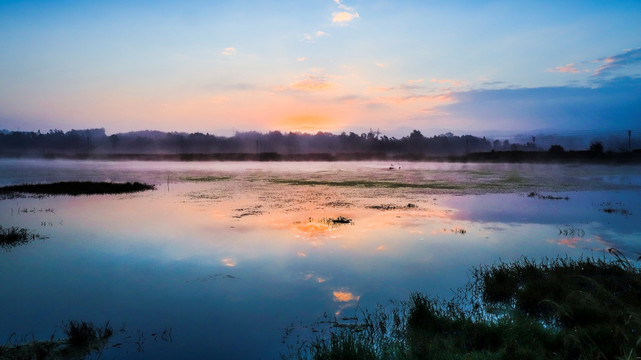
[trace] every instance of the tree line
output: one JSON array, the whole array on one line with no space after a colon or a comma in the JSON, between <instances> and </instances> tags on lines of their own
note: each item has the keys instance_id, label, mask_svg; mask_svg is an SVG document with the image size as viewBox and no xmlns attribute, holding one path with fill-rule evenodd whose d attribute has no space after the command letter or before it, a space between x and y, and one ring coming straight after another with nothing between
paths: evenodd
<instances>
[{"instance_id":1,"label":"tree line","mask_svg":"<svg viewBox=\"0 0 641 360\"><path fill-rule=\"evenodd\" d=\"M65 132L61 130L50 130L45 133L38 132L9 131L5 130L0 132L0 152L6 155L15 154L37 155L52 154L219 154L242 153L250 154L273 153L286 155L297 154L381 153L390 154L415 154L439 156L460 155L478 152L518 150L527 151L539 150L531 143L510 145L509 141L490 140L470 135L459 136L449 133L426 137L418 130L412 131L409 135L399 138L386 136L374 131L358 134L353 132L337 134L319 132L315 134L273 131L262 133L254 131L238 132L231 137L217 136L212 134L150 131L140 131L107 135L104 128L99 129L73 130Z\"/></svg>"}]
</instances>

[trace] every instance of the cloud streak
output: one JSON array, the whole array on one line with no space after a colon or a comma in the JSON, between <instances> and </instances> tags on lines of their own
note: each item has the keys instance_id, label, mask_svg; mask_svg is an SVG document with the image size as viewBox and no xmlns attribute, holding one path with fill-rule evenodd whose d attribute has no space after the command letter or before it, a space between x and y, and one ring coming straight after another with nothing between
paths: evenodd
<instances>
[{"instance_id":1,"label":"cloud streak","mask_svg":"<svg viewBox=\"0 0 641 360\"><path fill-rule=\"evenodd\" d=\"M564 66L558 66L554 68L547 69L546 72L555 72L566 73L577 74L591 71L588 69L577 69L576 64L572 63L570 63Z\"/></svg>"},{"instance_id":2,"label":"cloud streak","mask_svg":"<svg viewBox=\"0 0 641 360\"><path fill-rule=\"evenodd\" d=\"M575 63L569 63L563 66L557 66L553 68L548 68L545 72L552 72L572 74L592 73L593 76L605 76L633 65L641 64L641 48L627 50L622 53L597 59ZM595 64L600 64L595 70L594 68Z\"/></svg>"},{"instance_id":3,"label":"cloud streak","mask_svg":"<svg viewBox=\"0 0 641 360\"><path fill-rule=\"evenodd\" d=\"M641 112L638 94L641 94L641 78L621 77L594 82L589 86L569 86L507 89L487 89L456 92L451 92L452 102L439 107L451 119L457 119L459 126L473 125L479 130L492 128L505 130L532 129L553 129L573 131L580 129L601 129L613 126L622 127L637 127Z\"/></svg>"},{"instance_id":4,"label":"cloud streak","mask_svg":"<svg viewBox=\"0 0 641 360\"><path fill-rule=\"evenodd\" d=\"M603 64L599 68L595 70L594 75L597 76L601 75L605 75L628 66L641 63L641 48L637 48L628 50L623 53L601 59L600 60Z\"/></svg>"},{"instance_id":5,"label":"cloud streak","mask_svg":"<svg viewBox=\"0 0 641 360\"><path fill-rule=\"evenodd\" d=\"M233 47L227 47L220 53L223 55L227 56L231 56L236 55L237 51L237 49Z\"/></svg>"},{"instance_id":6,"label":"cloud streak","mask_svg":"<svg viewBox=\"0 0 641 360\"><path fill-rule=\"evenodd\" d=\"M348 24L354 20L360 18L359 12L356 12L354 8L343 4L341 0L334 0L340 11L336 11L332 13L332 22L338 24L344 25Z\"/></svg>"}]
</instances>

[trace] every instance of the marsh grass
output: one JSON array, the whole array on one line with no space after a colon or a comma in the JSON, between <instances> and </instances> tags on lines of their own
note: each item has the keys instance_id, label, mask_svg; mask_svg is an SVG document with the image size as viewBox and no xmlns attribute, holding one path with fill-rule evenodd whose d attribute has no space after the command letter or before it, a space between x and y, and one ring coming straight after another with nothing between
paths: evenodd
<instances>
[{"instance_id":1,"label":"marsh grass","mask_svg":"<svg viewBox=\"0 0 641 360\"><path fill-rule=\"evenodd\" d=\"M39 239L45 240L49 237L31 232L29 229L16 227L5 228L0 225L0 247L7 251L8 251L12 248L22 245L24 245L32 241Z\"/></svg>"},{"instance_id":2,"label":"marsh grass","mask_svg":"<svg viewBox=\"0 0 641 360\"><path fill-rule=\"evenodd\" d=\"M606 213L613 214L620 214L626 216L631 215L630 211L623 207L623 204L619 202L613 204L612 202L604 202L600 204L601 208L601 211Z\"/></svg>"},{"instance_id":3,"label":"marsh grass","mask_svg":"<svg viewBox=\"0 0 641 360\"><path fill-rule=\"evenodd\" d=\"M232 178L231 176L190 176L186 177L182 177L181 179L182 181L195 182L212 182L223 181L228 180Z\"/></svg>"},{"instance_id":4,"label":"marsh grass","mask_svg":"<svg viewBox=\"0 0 641 360\"><path fill-rule=\"evenodd\" d=\"M114 194L133 193L156 189L154 185L136 182L117 183L111 182L72 181L71 181L67 182L62 182L35 184L29 184L15 185L0 187L0 195L7 198L18 197L24 194L29 194L45 196L46 195L70 195L74 196L83 195L95 195Z\"/></svg>"},{"instance_id":5,"label":"marsh grass","mask_svg":"<svg viewBox=\"0 0 641 360\"><path fill-rule=\"evenodd\" d=\"M119 330L114 330L108 322L103 326L95 326L92 322L78 321L68 321L63 323L61 327L65 337L57 339L55 331L48 340L36 340L32 334L18 336L14 333L10 335L4 344L0 346L0 360L9 359L46 359L50 360L59 359L98 359L102 357L104 351L108 349L119 349L111 352L109 358L129 357L121 353L133 351L140 353L144 352L146 340L151 340L155 343L173 343L173 331L171 327L149 332L145 335L145 331L137 330L133 332L128 332L124 323Z\"/></svg>"},{"instance_id":6,"label":"marsh grass","mask_svg":"<svg viewBox=\"0 0 641 360\"><path fill-rule=\"evenodd\" d=\"M110 337L114 334L113 330L108 323L101 327L82 321L70 321L63 324L63 330L67 338L61 339L54 339L55 333L47 340L35 340L32 336L31 341L24 341L14 340L13 334L6 343L0 347L0 359L84 359L93 353L100 354L107 344Z\"/></svg>"},{"instance_id":7,"label":"marsh grass","mask_svg":"<svg viewBox=\"0 0 641 360\"><path fill-rule=\"evenodd\" d=\"M617 250L610 250L615 260L587 258L578 259L560 258L536 261L525 258L509 263L500 262L472 269L469 283L448 301L416 293L411 295L408 301L397 303L390 308L380 306L373 312L363 311L357 323L350 326L333 326L310 343L304 343L283 358L306 359L605 359L634 359L641 355L641 271Z\"/></svg>"},{"instance_id":8,"label":"marsh grass","mask_svg":"<svg viewBox=\"0 0 641 360\"><path fill-rule=\"evenodd\" d=\"M527 197L531 198L535 198L547 200L567 200L571 199L567 196L564 197L562 196L544 195L536 192L531 192L527 194Z\"/></svg>"},{"instance_id":9,"label":"marsh grass","mask_svg":"<svg viewBox=\"0 0 641 360\"><path fill-rule=\"evenodd\" d=\"M382 181L360 180L353 180L331 181L298 179L271 179L270 181L274 183L280 184L304 186L326 186L349 187L378 188L392 188L390 189L401 188L430 189L453 190L463 189L462 186L440 181L433 181L421 183L408 183L402 182Z\"/></svg>"},{"instance_id":10,"label":"marsh grass","mask_svg":"<svg viewBox=\"0 0 641 360\"><path fill-rule=\"evenodd\" d=\"M409 203L405 206L399 206L392 204L385 204L377 205L367 206L367 208L371 209L387 211L387 210L408 209L413 209L418 207L417 205L412 203Z\"/></svg>"}]
</instances>

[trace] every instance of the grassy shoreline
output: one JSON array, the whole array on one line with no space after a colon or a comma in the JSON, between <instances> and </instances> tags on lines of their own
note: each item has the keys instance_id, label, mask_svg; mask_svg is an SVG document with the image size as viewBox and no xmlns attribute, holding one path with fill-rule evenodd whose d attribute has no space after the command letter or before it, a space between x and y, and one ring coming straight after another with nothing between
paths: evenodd
<instances>
[{"instance_id":1,"label":"grassy shoreline","mask_svg":"<svg viewBox=\"0 0 641 360\"><path fill-rule=\"evenodd\" d=\"M524 257L517 261L483 266L473 269L469 283L450 300L444 300L417 293L411 294L410 299L395 305L391 309L380 307L372 311L364 310L363 315L355 323L336 320L330 330L310 342L290 348L290 353L283 355L284 359L501 359L634 359L641 355L641 269L630 262L617 250L609 249L615 260L587 258L578 259L560 258L535 261Z\"/></svg>"}]
</instances>

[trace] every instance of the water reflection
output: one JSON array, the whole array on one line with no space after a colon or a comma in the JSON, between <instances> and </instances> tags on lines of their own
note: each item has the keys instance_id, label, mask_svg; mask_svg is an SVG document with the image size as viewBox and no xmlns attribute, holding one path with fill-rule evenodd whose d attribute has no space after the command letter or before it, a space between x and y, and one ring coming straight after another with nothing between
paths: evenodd
<instances>
[{"instance_id":1,"label":"water reflection","mask_svg":"<svg viewBox=\"0 0 641 360\"><path fill-rule=\"evenodd\" d=\"M102 358L148 358L209 357L213 354L225 354L227 358L276 358L281 349L281 331L295 321L313 320L325 313L345 316L358 305L365 308L394 299L403 299L414 290L447 297L467 280L467 271L477 264L527 257L599 255L610 246L625 251L639 251L641 194L634 186L596 192L602 182L615 183L616 172L636 170L604 168L604 177L592 177L595 189L550 192L537 188L500 194L475 194L492 179L505 180L503 170L513 173L529 169L466 164L408 164L392 174L379 164L332 164L128 163L58 162L0 163L0 183L17 183L14 170L22 171L25 179L39 180L90 179L138 180L164 184L170 173L171 185L149 193L121 196L58 197L0 201L3 226L21 226L50 237L47 241L31 243L13 249L10 253L0 252L0 291L13 296L0 298L0 317L0 336L33 331L36 337L49 337L51 328L68 318L127 325L135 330L173 328L173 343L149 346L143 355L111 348ZM435 178L469 186L457 194L424 188L388 188L280 183L272 179L295 179L314 176L335 181L366 178L381 181L422 181ZM527 182L538 180L543 168L536 166L518 175ZM562 201L526 197L533 191L570 198ZM606 202L621 205L628 213L602 211ZM574 169L580 178L583 170ZM16 209L37 209L25 212Z\"/></svg>"}]
</instances>

